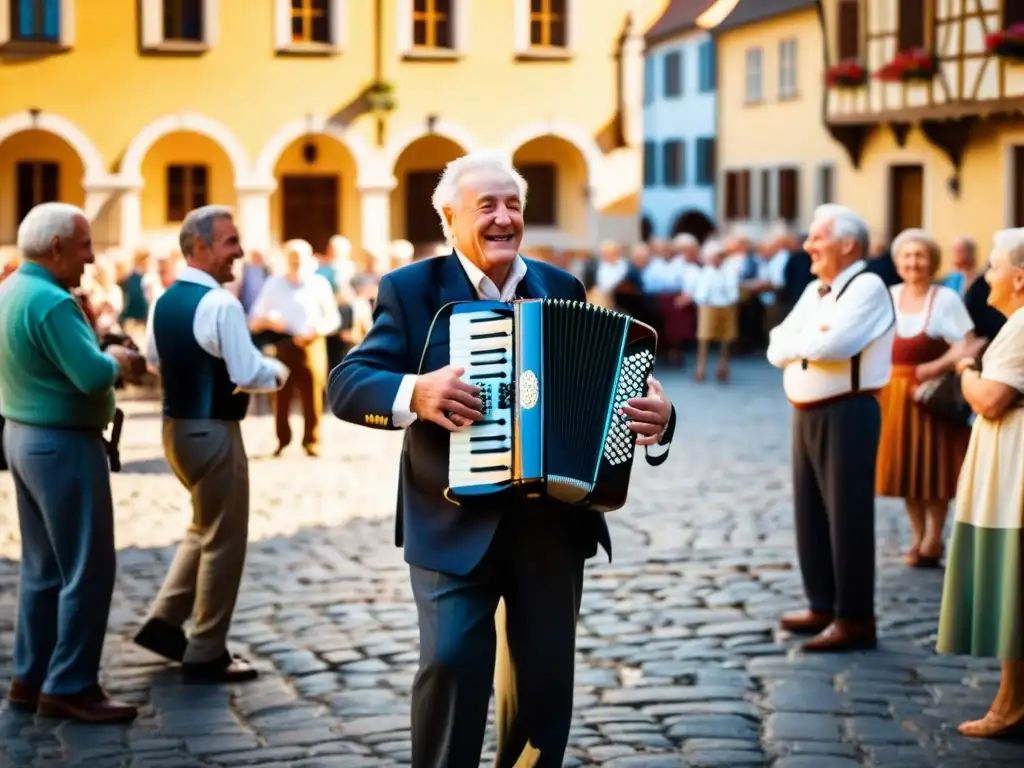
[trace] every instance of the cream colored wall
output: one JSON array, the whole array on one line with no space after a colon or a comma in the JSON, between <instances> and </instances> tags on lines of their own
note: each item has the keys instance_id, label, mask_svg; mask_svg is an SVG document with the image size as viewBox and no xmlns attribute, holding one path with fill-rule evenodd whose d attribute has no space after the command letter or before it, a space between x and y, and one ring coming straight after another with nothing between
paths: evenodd
<instances>
[{"instance_id":1,"label":"cream colored wall","mask_svg":"<svg viewBox=\"0 0 1024 768\"><path fill-rule=\"evenodd\" d=\"M17 231L15 220L17 214L16 183L16 167L18 162L25 161L56 162L59 166L59 183L61 200L80 206L85 202L82 181L84 173L83 163L71 147L58 137L44 131L26 131L15 135L0 143L0 243L15 243Z\"/></svg>"},{"instance_id":2,"label":"cream colored wall","mask_svg":"<svg viewBox=\"0 0 1024 768\"><path fill-rule=\"evenodd\" d=\"M333 117L354 143L377 153L375 121L356 107L357 98L374 78L373 2L345 1L346 42L340 54L323 56L274 54L274 4L269 0L219 3L219 40L200 55L139 54L137 0L104 0L102 12L90 3L76 3L74 45L67 54L34 57L0 68L0 118L35 108L64 117L97 147L106 172L118 173L127 147L146 126L166 116L187 112L210 120L238 143L242 163L254 163L274 135L291 122ZM593 150L615 120L619 106L614 51L628 12L633 11L636 30L646 29L667 5L667 0L577 0L576 41L572 57L564 61L519 61L514 53L514 10L519 0L466 1L470 15L464 54L456 61L404 61L398 50L396 0L385 0L384 77L394 84L397 107L387 120L386 141L424 133L428 114L474 138L478 145L498 145L523 125L571 126L577 137ZM592 179L598 206L633 198L639 186L640 143L596 154L608 171ZM143 215L146 228L164 226L156 212L153 189L164 182L147 177ZM355 195L344 196L346 226L353 227ZM147 156L143 164L146 175L155 169L156 161Z\"/></svg>"},{"instance_id":3,"label":"cream colored wall","mask_svg":"<svg viewBox=\"0 0 1024 768\"><path fill-rule=\"evenodd\" d=\"M303 140L296 140L285 149L275 168L275 178L279 180L287 175L338 175L339 207L338 217L341 234L347 237L354 243L361 243L361 209L356 182L357 168L349 149L331 137L318 136L313 138L317 151L316 161L310 165L302 156ZM270 196L272 238L279 242L283 239L284 216L282 192L279 186Z\"/></svg>"},{"instance_id":4,"label":"cream colored wall","mask_svg":"<svg viewBox=\"0 0 1024 768\"><path fill-rule=\"evenodd\" d=\"M142 170L145 185L142 192L142 226L153 237L176 237L181 223L167 220L167 195L166 170L169 165L204 165L208 167L207 192L207 203L234 207L236 199L233 170L229 159L222 149L211 139L192 133L179 132L167 136L157 141L148 152L143 163Z\"/></svg>"},{"instance_id":5,"label":"cream colored wall","mask_svg":"<svg viewBox=\"0 0 1024 768\"><path fill-rule=\"evenodd\" d=\"M525 144L513 157L513 162L525 164L550 163L554 165L557 186L556 199L556 213L561 226L555 230L534 225L527 228L528 244L549 244L558 247L569 247L585 245L586 241L590 206L587 197L587 172L585 162L577 150L563 140L543 136ZM526 205L529 206L529 191Z\"/></svg>"},{"instance_id":6,"label":"cream colored wall","mask_svg":"<svg viewBox=\"0 0 1024 768\"><path fill-rule=\"evenodd\" d=\"M817 201L816 169L822 164L833 163L835 189L840 189L851 168L843 150L833 140L823 125L821 108L823 93L823 41L819 19L814 9L788 14L763 22L724 32L719 36L719 116L718 127L719 179L728 170L787 166L800 168L801 199L800 204L801 224L806 225ZM785 100L778 99L779 63L779 42L794 37L798 39L797 98ZM753 47L763 48L763 103L746 104L746 51ZM724 212L725 183L719 182L719 204ZM756 191L759 183L755 175L752 184Z\"/></svg>"},{"instance_id":7,"label":"cream colored wall","mask_svg":"<svg viewBox=\"0 0 1024 768\"><path fill-rule=\"evenodd\" d=\"M976 129L963 163L958 198L949 191L947 182L954 174L949 159L928 143L918 129L911 130L904 148L898 146L891 132L882 126L873 133L866 144L860 171L849 175L840 189L840 200L863 215L877 237L889 236L889 167L900 164L922 164L924 168L924 226L944 247L944 261L949 258L949 246L956 237L966 235L975 238L983 253L987 253L993 233L1012 224L1012 175L1011 152L1014 145L1024 145L1024 128L990 123Z\"/></svg>"}]
</instances>

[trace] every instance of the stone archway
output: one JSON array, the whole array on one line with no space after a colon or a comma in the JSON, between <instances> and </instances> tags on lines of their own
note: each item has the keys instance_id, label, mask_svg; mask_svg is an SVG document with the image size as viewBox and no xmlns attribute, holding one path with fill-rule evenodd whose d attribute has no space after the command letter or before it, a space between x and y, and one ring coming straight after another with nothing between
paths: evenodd
<instances>
[{"instance_id":1,"label":"stone archway","mask_svg":"<svg viewBox=\"0 0 1024 768\"><path fill-rule=\"evenodd\" d=\"M675 220L672 226L671 233L672 237L682 234L689 234L694 236L699 242L703 243L715 230L715 224L707 215L697 210L687 210L680 214Z\"/></svg>"}]
</instances>

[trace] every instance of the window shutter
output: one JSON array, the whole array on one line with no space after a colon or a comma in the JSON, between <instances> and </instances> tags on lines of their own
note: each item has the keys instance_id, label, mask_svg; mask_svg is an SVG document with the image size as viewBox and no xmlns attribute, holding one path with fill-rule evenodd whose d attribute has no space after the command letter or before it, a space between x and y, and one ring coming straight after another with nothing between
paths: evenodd
<instances>
[{"instance_id":1,"label":"window shutter","mask_svg":"<svg viewBox=\"0 0 1024 768\"><path fill-rule=\"evenodd\" d=\"M899 18L898 45L901 52L925 47L925 23L926 5L925 0L899 0Z\"/></svg>"},{"instance_id":2,"label":"window shutter","mask_svg":"<svg viewBox=\"0 0 1024 768\"><path fill-rule=\"evenodd\" d=\"M141 36L143 48L155 48L163 42L163 29L164 15L163 10L164 0L142 0L141 9Z\"/></svg>"},{"instance_id":3,"label":"window shutter","mask_svg":"<svg viewBox=\"0 0 1024 768\"><path fill-rule=\"evenodd\" d=\"M838 52L838 60L860 59L860 7L859 0L841 0L839 4L837 24Z\"/></svg>"},{"instance_id":4,"label":"window shutter","mask_svg":"<svg viewBox=\"0 0 1024 768\"><path fill-rule=\"evenodd\" d=\"M779 217L787 222L796 222L799 218L799 174L797 170L792 168L779 169L779 204L778 209Z\"/></svg>"}]
</instances>

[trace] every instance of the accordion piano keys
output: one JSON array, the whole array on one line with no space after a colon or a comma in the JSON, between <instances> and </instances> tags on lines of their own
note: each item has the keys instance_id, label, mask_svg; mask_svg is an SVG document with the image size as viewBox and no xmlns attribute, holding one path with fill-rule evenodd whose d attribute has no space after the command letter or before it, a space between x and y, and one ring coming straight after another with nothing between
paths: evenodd
<instances>
[{"instance_id":1,"label":"accordion piano keys","mask_svg":"<svg viewBox=\"0 0 1024 768\"><path fill-rule=\"evenodd\" d=\"M467 428L450 434L449 463L449 484L454 488L470 486L482 491L512 482L512 410L510 391L513 369L512 317L486 311L452 316L451 324L450 363L465 370L462 380L480 388L480 398L483 404L483 418Z\"/></svg>"}]
</instances>

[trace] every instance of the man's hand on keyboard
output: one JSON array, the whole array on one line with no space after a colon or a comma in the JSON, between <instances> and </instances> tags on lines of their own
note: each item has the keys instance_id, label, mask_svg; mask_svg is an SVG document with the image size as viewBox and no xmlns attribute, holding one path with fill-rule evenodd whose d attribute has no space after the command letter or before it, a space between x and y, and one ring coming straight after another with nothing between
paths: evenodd
<instances>
[{"instance_id":1,"label":"man's hand on keyboard","mask_svg":"<svg viewBox=\"0 0 1024 768\"><path fill-rule=\"evenodd\" d=\"M447 366L436 371L417 377L411 400L411 409L419 419L433 422L452 432L468 426L482 417L482 402L479 397L479 388L461 380L464 369L451 366Z\"/></svg>"}]
</instances>

